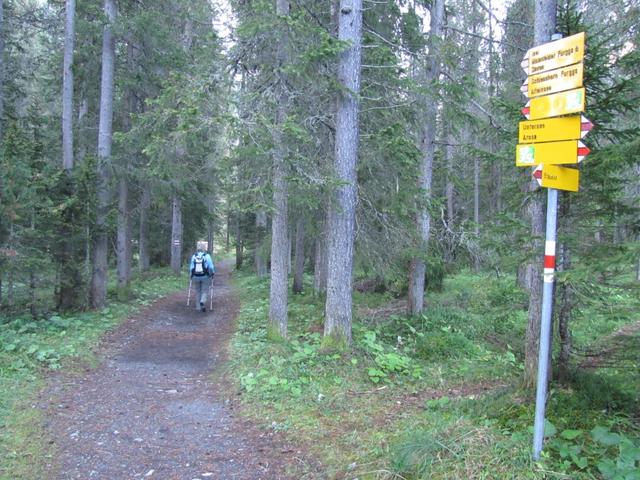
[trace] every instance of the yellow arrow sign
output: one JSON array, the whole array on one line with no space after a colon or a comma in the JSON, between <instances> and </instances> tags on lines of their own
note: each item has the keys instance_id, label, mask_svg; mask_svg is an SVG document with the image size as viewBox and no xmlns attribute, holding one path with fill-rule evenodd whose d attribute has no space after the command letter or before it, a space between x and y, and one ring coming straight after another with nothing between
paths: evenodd
<instances>
[{"instance_id":1,"label":"yellow arrow sign","mask_svg":"<svg viewBox=\"0 0 640 480\"><path fill-rule=\"evenodd\" d=\"M582 88L557 93L531 99L522 111L525 116L530 120L553 117L575 113L579 113L585 111L585 90L583 86Z\"/></svg>"},{"instance_id":2,"label":"yellow arrow sign","mask_svg":"<svg viewBox=\"0 0 640 480\"><path fill-rule=\"evenodd\" d=\"M576 192L579 190L579 172L577 169L561 167L552 165L545 165L543 166L538 166L534 172L533 175L543 187Z\"/></svg>"},{"instance_id":3,"label":"yellow arrow sign","mask_svg":"<svg viewBox=\"0 0 640 480\"><path fill-rule=\"evenodd\" d=\"M547 165L551 164L558 165L579 163L590 151L581 141L576 140L528 144L518 144L516 148L516 166L523 167L538 165Z\"/></svg>"},{"instance_id":4,"label":"yellow arrow sign","mask_svg":"<svg viewBox=\"0 0 640 480\"><path fill-rule=\"evenodd\" d=\"M536 74L570 65L579 62L584 58L585 42L585 33L582 32L578 34L531 48L525 56L525 70L528 75Z\"/></svg>"},{"instance_id":5,"label":"yellow arrow sign","mask_svg":"<svg viewBox=\"0 0 640 480\"><path fill-rule=\"evenodd\" d=\"M565 140L576 140L582 138L583 134L582 129L582 115L574 115L574 116L540 119L541 120L524 121L519 123L519 143L527 143L550 142Z\"/></svg>"},{"instance_id":6,"label":"yellow arrow sign","mask_svg":"<svg viewBox=\"0 0 640 480\"><path fill-rule=\"evenodd\" d=\"M528 77L523 86L526 90L526 95L530 98L547 95L584 86L583 85L583 62L566 67L534 75Z\"/></svg>"}]
</instances>

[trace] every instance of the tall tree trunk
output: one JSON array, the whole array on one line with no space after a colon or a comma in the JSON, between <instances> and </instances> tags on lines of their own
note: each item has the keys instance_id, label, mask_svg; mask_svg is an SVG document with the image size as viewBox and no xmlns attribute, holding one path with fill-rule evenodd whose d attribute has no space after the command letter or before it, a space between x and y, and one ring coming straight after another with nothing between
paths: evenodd
<instances>
[{"instance_id":1,"label":"tall tree trunk","mask_svg":"<svg viewBox=\"0 0 640 480\"><path fill-rule=\"evenodd\" d=\"M314 263L314 293L317 295L323 295L326 293L327 283L327 247L326 214L323 213L323 218L319 226L319 232L316 238L315 244Z\"/></svg>"},{"instance_id":2,"label":"tall tree trunk","mask_svg":"<svg viewBox=\"0 0 640 480\"><path fill-rule=\"evenodd\" d=\"M268 272L267 265L267 261L266 240L265 242L267 223L267 213L263 210L259 210L256 215L256 235L255 258L256 275L261 278L267 276Z\"/></svg>"},{"instance_id":3,"label":"tall tree trunk","mask_svg":"<svg viewBox=\"0 0 640 480\"><path fill-rule=\"evenodd\" d=\"M171 251L170 266L176 276L180 275L182 255L182 237L183 233L182 216L182 201L178 194L174 194L172 201L172 221L171 244Z\"/></svg>"},{"instance_id":4,"label":"tall tree trunk","mask_svg":"<svg viewBox=\"0 0 640 480\"><path fill-rule=\"evenodd\" d=\"M421 206L416 220L421 252L426 252L430 238L431 216L428 209L428 205L431 199L431 192L434 154L435 150L437 106L435 95L431 98L426 98L424 102L424 111L422 135L420 146L422 157L420 169L420 176L418 185L422 193ZM435 89L440 76L441 67L438 49L438 43L442 37L442 30L444 18L444 0L436 0L432 1L429 41L429 59L426 67L425 84ZM422 312L424 308L424 296L426 265L423 257L417 256L411 260L409 273L408 312L414 315Z\"/></svg>"},{"instance_id":5,"label":"tall tree trunk","mask_svg":"<svg viewBox=\"0 0 640 480\"><path fill-rule=\"evenodd\" d=\"M230 211L228 208L227 213L226 229L225 248L225 252L229 252L230 248L230 240L231 220L231 216Z\"/></svg>"},{"instance_id":6,"label":"tall tree trunk","mask_svg":"<svg viewBox=\"0 0 640 480\"><path fill-rule=\"evenodd\" d=\"M77 244L79 227L77 224L77 208L71 205L66 207L62 213L60 236L62 240L61 248L57 249L60 255L56 259L59 267L57 308L62 311L72 310L80 306L82 302L82 295L78 295L82 288L81 266L77 260L81 251ZM64 182L62 188L62 194L66 197L72 197L76 195L76 188L72 173L74 166L73 135L73 64L75 29L75 0L66 0L65 11L65 29L63 71L62 111L62 130Z\"/></svg>"},{"instance_id":7,"label":"tall tree trunk","mask_svg":"<svg viewBox=\"0 0 640 480\"><path fill-rule=\"evenodd\" d=\"M298 294L302 293L304 288L303 283L305 256L305 250L304 246L305 240L305 223L304 219L301 215L297 220L296 224L295 247L295 263L293 285L293 293Z\"/></svg>"},{"instance_id":8,"label":"tall tree trunk","mask_svg":"<svg viewBox=\"0 0 640 480\"><path fill-rule=\"evenodd\" d=\"M130 233L129 204L129 189L127 180L124 176L119 179L118 209L117 228L117 296L119 301L127 301L129 296L131 261L130 256Z\"/></svg>"},{"instance_id":9,"label":"tall tree trunk","mask_svg":"<svg viewBox=\"0 0 640 480\"><path fill-rule=\"evenodd\" d=\"M131 234L130 225L131 221L129 209L129 192L128 167L126 160L121 163L119 179L119 185L117 227L117 294L119 301L127 301L129 297L131 266ZM135 93L130 85L125 92L125 103L126 107L123 112L122 123L124 132L129 132L131 129L131 116L135 111ZM127 64L130 71L134 69L134 48L133 43L130 39L127 43Z\"/></svg>"},{"instance_id":10,"label":"tall tree trunk","mask_svg":"<svg viewBox=\"0 0 640 480\"><path fill-rule=\"evenodd\" d=\"M350 45L340 54L337 81L342 88L338 95L336 116L335 175L341 185L336 188L329 209L329 221L328 228L331 233L328 243L328 270L324 336L337 346L350 345L352 337L352 294L355 218L357 195L357 167L359 139L359 105L358 96L360 92L362 35L362 0L340 0L338 28L338 38Z\"/></svg>"},{"instance_id":11,"label":"tall tree trunk","mask_svg":"<svg viewBox=\"0 0 640 480\"><path fill-rule=\"evenodd\" d=\"M63 154L63 168L68 171L74 167L73 148L73 62L75 31L75 0L66 0L65 5L65 30L64 49L63 72L62 111L62 132Z\"/></svg>"},{"instance_id":12,"label":"tall tree trunk","mask_svg":"<svg viewBox=\"0 0 640 480\"><path fill-rule=\"evenodd\" d=\"M446 139L447 144L445 149L446 169L445 195L446 201L446 215L445 242L445 262L451 265L454 261L455 250L454 225L454 186L453 181L454 169L453 165L454 159L454 148L452 144L454 140L452 130L452 118L446 119L446 128L447 132Z\"/></svg>"},{"instance_id":13,"label":"tall tree trunk","mask_svg":"<svg viewBox=\"0 0 640 480\"><path fill-rule=\"evenodd\" d=\"M240 213L236 213L234 221L235 239L235 249L236 253L235 258L235 262L236 270L240 270L242 268L243 260L243 241L241 228L240 223Z\"/></svg>"},{"instance_id":14,"label":"tall tree trunk","mask_svg":"<svg viewBox=\"0 0 640 480\"><path fill-rule=\"evenodd\" d=\"M5 90L4 85L4 72L5 68L4 55L5 46L4 37L4 15L3 0L0 0L0 143L3 141L4 125L3 121L4 117L4 94ZM0 187L1 189L3 180L0 175Z\"/></svg>"},{"instance_id":15,"label":"tall tree trunk","mask_svg":"<svg viewBox=\"0 0 640 480\"><path fill-rule=\"evenodd\" d=\"M537 380L538 353L542 302L542 293L543 253L542 240L544 236L544 223L543 198L536 181L532 179L529 183L529 203L527 209L528 216L531 223L531 237L533 241L533 261L531 265L531 275L532 287L530 291L528 318L525 346L525 363L523 383L525 388L534 388ZM534 31L534 45L539 45L548 42L555 30L556 14L556 0L536 0L536 7Z\"/></svg>"},{"instance_id":16,"label":"tall tree trunk","mask_svg":"<svg viewBox=\"0 0 640 480\"><path fill-rule=\"evenodd\" d=\"M285 155L285 148L282 137L282 131L288 112L288 95L286 89L286 77L285 68L288 61L288 33L284 30L286 26L285 18L289 15L289 0L276 0L276 13L281 20L280 24L283 29L277 51L278 76L277 93L277 108L273 137L273 197L274 211L272 219L271 268L269 323L269 333L273 337L287 338L288 320L287 308L288 304L288 222L288 191L287 170Z\"/></svg>"},{"instance_id":17,"label":"tall tree trunk","mask_svg":"<svg viewBox=\"0 0 640 480\"><path fill-rule=\"evenodd\" d=\"M103 31L102 65L100 111L98 142L97 180L96 195L97 207L95 227L96 231L94 237L92 283L91 288L91 303L94 308L100 308L105 305L106 299L108 268L108 230L107 219L111 199L110 186L112 131L113 97L115 57L115 41L112 29L116 16L116 0L104 0L104 9L107 21Z\"/></svg>"},{"instance_id":18,"label":"tall tree trunk","mask_svg":"<svg viewBox=\"0 0 640 480\"><path fill-rule=\"evenodd\" d=\"M142 273L148 271L150 267L149 234L149 226L148 222L149 218L149 211L151 204L151 188L148 183L144 182L140 205L139 228L139 271Z\"/></svg>"}]
</instances>

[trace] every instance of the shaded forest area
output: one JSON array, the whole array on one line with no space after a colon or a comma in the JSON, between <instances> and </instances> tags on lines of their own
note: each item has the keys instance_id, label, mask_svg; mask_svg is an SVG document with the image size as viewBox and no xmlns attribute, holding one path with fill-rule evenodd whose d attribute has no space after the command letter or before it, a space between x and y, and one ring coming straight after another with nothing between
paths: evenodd
<instances>
[{"instance_id":1,"label":"shaded forest area","mask_svg":"<svg viewBox=\"0 0 640 480\"><path fill-rule=\"evenodd\" d=\"M198 239L206 239L218 255L234 250L240 285L261 298L258 317L241 316L241 325L264 330L263 353L285 342L301 362L323 352L352 352L357 363L374 362L363 378L372 383L423 381L434 351L446 357L454 350L481 356L469 342L497 352L500 375L531 393L536 379L542 282L545 191L531 179L531 171L513 166L524 99L522 58L534 44L541 5L555 11L555 28L547 21L546 28L566 36L586 31L585 80L587 95L586 117L595 125L584 141L592 151L580 165L580 192L560 194L555 295L553 371L558 386L615 385L627 400L620 434L638 449L637 379L640 266L640 50L640 5L637 0L428 0L349 1L229 0L228 5L202 0L0 1L0 349L12 356L24 325L46 325L54 319L146 298L134 283L173 272L179 278ZM270 391L258 395L251 367L236 359L243 391L257 402L287 402ZM564 471L583 471L581 456L555 455L573 462ZM599 368L613 374L591 381L582 376ZM621 426L614 407L608 429ZM630 457L632 468L640 461L637 451ZM428 363L414 366L411 355ZM309 388L303 381L294 397ZM467 309L450 313L452 304Z\"/></svg>"}]
</instances>

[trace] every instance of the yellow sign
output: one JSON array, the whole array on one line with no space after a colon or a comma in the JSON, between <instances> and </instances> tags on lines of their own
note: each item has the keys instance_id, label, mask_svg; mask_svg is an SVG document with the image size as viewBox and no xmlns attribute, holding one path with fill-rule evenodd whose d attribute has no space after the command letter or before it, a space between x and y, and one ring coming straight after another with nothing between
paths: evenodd
<instances>
[{"instance_id":1,"label":"yellow sign","mask_svg":"<svg viewBox=\"0 0 640 480\"><path fill-rule=\"evenodd\" d=\"M554 166L555 165L544 165L542 169L541 186L548 188L552 188L560 190L577 192L579 189L579 172L577 169Z\"/></svg>"},{"instance_id":2,"label":"yellow sign","mask_svg":"<svg viewBox=\"0 0 640 480\"><path fill-rule=\"evenodd\" d=\"M581 114L572 116L525 121L519 123L519 143L554 142L564 140L576 140L582 138L581 123Z\"/></svg>"},{"instance_id":3,"label":"yellow sign","mask_svg":"<svg viewBox=\"0 0 640 480\"><path fill-rule=\"evenodd\" d=\"M585 44L585 32L581 33L555 41L547 43L531 48L524 57L528 60L528 69L526 69L528 75L536 74L570 65L579 62L584 58Z\"/></svg>"},{"instance_id":4,"label":"yellow sign","mask_svg":"<svg viewBox=\"0 0 640 480\"><path fill-rule=\"evenodd\" d=\"M533 166L543 164L545 167L550 164L560 165L565 164L577 164L580 159L578 154L579 140L564 141L529 144L518 144L516 150L516 166L523 167Z\"/></svg>"},{"instance_id":5,"label":"yellow sign","mask_svg":"<svg viewBox=\"0 0 640 480\"><path fill-rule=\"evenodd\" d=\"M529 111L529 120L533 120L583 112L585 109L585 87L572 90L570 90L540 97L537 97L530 100Z\"/></svg>"},{"instance_id":6,"label":"yellow sign","mask_svg":"<svg viewBox=\"0 0 640 480\"><path fill-rule=\"evenodd\" d=\"M527 96L531 98L577 88L583 86L583 63L581 63L535 75L529 76L527 80L528 87L527 90Z\"/></svg>"}]
</instances>

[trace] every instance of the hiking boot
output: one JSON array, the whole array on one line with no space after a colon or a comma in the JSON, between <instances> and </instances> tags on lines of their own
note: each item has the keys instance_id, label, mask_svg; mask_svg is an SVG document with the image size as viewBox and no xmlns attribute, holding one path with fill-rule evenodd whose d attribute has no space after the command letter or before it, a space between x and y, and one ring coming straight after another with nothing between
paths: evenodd
<instances>
[{"instance_id":1,"label":"hiking boot","mask_svg":"<svg viewBox=\"0 0 640 480\"><path fill-rule=\"evenodd\" d=\"M206 312L206 308L203 302L200 302L200 309L202 312Z\"/></svg>"}]
</instances>

